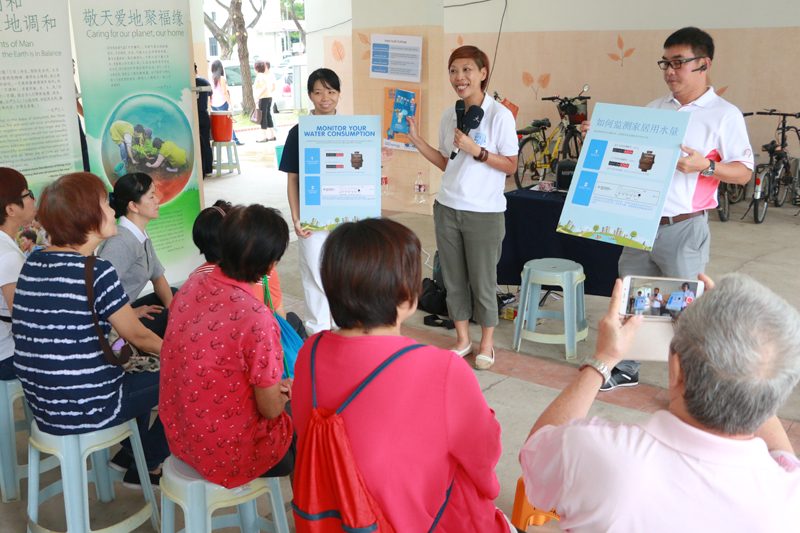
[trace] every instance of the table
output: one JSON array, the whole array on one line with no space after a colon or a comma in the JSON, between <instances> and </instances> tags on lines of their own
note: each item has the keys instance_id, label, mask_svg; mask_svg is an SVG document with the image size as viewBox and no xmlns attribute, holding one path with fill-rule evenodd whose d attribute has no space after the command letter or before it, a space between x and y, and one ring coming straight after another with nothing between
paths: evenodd
<instances>
[{"instance_id":1,"label":"table","mask_svg":"<svg viewBox=\"0 0 800 533\"><path fill-rule=\"evenodd\" d=\"M546 258L560 258L572 260L582 265L586 276L584 287L587 295L610 296L618 273L618 261L622 251L621 246L560 233L555 231L566 199L560 194L555 192L545 193L528 189L506 192L507 208L505 213L506 233L497 270L497 282L501 285L520 285L523 266L528 260Z\"/></svg>"}]
</instances>

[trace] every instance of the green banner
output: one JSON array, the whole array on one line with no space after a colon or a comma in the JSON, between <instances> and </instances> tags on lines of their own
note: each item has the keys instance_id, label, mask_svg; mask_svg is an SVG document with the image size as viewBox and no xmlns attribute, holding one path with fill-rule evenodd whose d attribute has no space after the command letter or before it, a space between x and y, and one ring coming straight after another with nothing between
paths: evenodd
<instances>
[{"instance_id":1,"label":"green banner","mask_svg":"<svg viewBox=\"0 0 800 533\"><path fill-rule=\"evenodd\" d=\"M149 224L147 230L152 239L160 260L167 270L167 279L174 283L185 279L202 260L191 240L191 227L200 209L198 181L199 169L193 130L196 101L191 90L194 77L190 55L189 0L140 0L123 8L121 3L110 3L104 0L70 0L72 25L77 56L91 169L112 186L120 176L133 172L145 172L153 178L161 205L159 218Z\"/></svg>"}]
</instances>

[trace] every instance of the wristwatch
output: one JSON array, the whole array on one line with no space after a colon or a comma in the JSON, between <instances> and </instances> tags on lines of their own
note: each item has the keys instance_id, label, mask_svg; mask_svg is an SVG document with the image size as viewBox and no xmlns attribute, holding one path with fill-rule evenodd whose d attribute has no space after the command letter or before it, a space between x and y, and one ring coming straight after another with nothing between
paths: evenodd
<instances>
[{"instance_id":1,"label":"wristwatch","mask_svg":"<svg viewBox=\"0 0 800 533\"><path fill-rule=\"evenodd\" d=\"M604 383L608 381L611 377L611 372L605 363L593 357L589 357L591 358L586 359L583 364L579 367L579 371L581 371L587 367L592 367L602 375L604 379Z\"/></svg>"},{"instance_id":2,"label":"wristwatch","mask_svg":"<svg viewBox=\"0 0 800 533\"><path fill-rule=\"evenodd\" d=\"M705 170L701 172L700 171L700 175L707 177L710 177L714 175L715 169L715 163L714 161L709 159L710 166Z\"/></svg>"}]
</instances>

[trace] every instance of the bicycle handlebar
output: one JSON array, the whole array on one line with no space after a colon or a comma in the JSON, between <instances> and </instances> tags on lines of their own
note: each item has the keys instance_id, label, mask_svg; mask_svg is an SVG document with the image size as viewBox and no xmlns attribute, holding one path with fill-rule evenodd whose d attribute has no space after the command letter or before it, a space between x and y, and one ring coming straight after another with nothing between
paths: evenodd
<instances>
[{"instance_id":1,"label":"bicycle handlebar","mask_svg":"<svg viewBox=\"0 0 800 533\"><path fill-rule=\"evenodd\" d=\"M800 112L796 113L780 113L775 110L771 110L767 112L762 112L760 111L755 113L756 115L769 116L780 116L791 117L800 119Z\"/></svg>"},{"instance_id":2,"label":"bicycle handlebar","mask_svg":"<svg viewBox=\"0 0 800 533\"><path fill-rule=\"evenodd\" d=\"M557 95L550 97L543 97L542 100L545 101L555 101L580 100L588 100L592 98L588 96L566 97L561 97Z\"/></svg>"},{"instance_id":3,"label":"bicycle handlebar","mask_svg":"<svg viewBox=\"0 0 800 533\"><path fill-rule=\"evenodd\" d=\"M743 117L751 116L754 115L754 112L745 112L747 113L742 113L743 115Z\"/></svg>"}]
</instances>

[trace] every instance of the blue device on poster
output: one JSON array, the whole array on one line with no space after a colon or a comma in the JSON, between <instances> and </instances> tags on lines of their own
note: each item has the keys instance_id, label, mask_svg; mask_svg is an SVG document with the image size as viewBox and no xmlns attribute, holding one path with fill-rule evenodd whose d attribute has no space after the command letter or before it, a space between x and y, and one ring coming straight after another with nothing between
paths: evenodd
<instances>
[{"instance_id":1,"label":"blue device on poster","mask_svg":"<svg viewBox=\"0 0 800 533\"><path fill-rule=\"evenodd\" d=\"M415 116L416 108L415 96L413 92L397 89L395 92L395 101L392 116L392 122L391 129L398 133L409 134L409 127L406 117L411 116Z\"/></svg>"}]
</instances>

